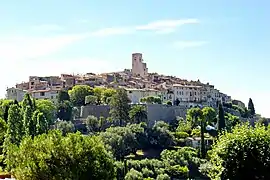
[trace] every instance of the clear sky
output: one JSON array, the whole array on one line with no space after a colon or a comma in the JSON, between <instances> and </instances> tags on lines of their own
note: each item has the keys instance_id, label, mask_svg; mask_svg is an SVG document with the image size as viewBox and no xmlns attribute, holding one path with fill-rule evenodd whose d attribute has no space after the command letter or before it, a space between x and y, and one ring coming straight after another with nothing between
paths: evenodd
<instances>
[{"instance_id":1,"label":"clear sky","mask_svg":"<svg viewBox=\"0 0 270 180\"><path fill-rule=\"evenodd\" d=\"M268 81L270 60L270 1L264 0L151 0L100 0L96 1L86 0L0 0L0 41L1 79L0 92L3 97L6 89L22 81L27 81L29 75L58 75L66 73L105 72L131 68L131 52L142 52L148 65L149 71L178 76L190 80L195 80L199 79L203 82L209 82L222 91L237 99L241 100L247 104L249 96L253 99L257 113L270 117L270 110L268 106L270 85Z\"/></svg>"}]
</instances>

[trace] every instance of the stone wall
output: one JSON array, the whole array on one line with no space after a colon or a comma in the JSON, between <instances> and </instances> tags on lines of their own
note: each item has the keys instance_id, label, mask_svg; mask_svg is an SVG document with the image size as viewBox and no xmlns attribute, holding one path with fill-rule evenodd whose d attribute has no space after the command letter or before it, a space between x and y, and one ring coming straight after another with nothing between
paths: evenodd
<instances>
[{"instance_id":1,"label":"stone wall","mask_svg":"<svg viewBox=\"0 0 270 180\"><path fill-rule=\"evenodd\" d=\"M109 117L109 113L110 109L109 105L89 105L85 106L82 106L81 108L80 117L81 119L85 119L90 115L92 115L99 118L99 117L103 116L105 118Z\"/></svg>"},{"instance_id":2,"label":"stone wall","mask_svg":"<svg viewBox=\"0 0 270 180\"><path fill-rule=\"evenodd\" d=\"M186 114L187 109L186 107L178 106L171 106L159 104L147 104L149 105L145 105L147 110L149 126L153 126L156 120L157 121L162 120L168 123L175 119L177 116L182 117L184 118ZM86 106L82 106L81 108L80 119L85 119L90 115L92 115L98 117L98 118L102 116L105 118L109 117L110 106L106 105L102 105L98 106L94 105L88 105Z\"/></svg>"},{"instance_id":3,"label":"stone wall","mask_svg":"<svg viewBox=\"0 0 270 180\"><path fill-rule=\"evenodd\" d=\"M186 113L187 109L186 107L176 106L172 106L157 104L150 104L146 106L148 114L148 118L149 126L153 126L157 120L158 121L161 120L165 122L169 123L174 120L175 120L177 116L185 118Z\"/></svg>"}]
</instances>

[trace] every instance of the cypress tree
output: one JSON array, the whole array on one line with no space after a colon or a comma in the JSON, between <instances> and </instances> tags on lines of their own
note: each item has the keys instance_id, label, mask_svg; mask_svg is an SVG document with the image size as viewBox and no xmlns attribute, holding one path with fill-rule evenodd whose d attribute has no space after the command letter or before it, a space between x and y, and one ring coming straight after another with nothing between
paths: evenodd
<instances>
[{"instance_id":1,"label":"cypress tree","mask_svg":"<svg viewBox=\"0 0 270 180\"><path fill-rule=\"evenodd\" d=\"M31 129L30 125L31 127L32 115L32 110L30 106L29 105L27 106L26 107L24 111L23 120L24 131L26 136L31 135Z\"/></svg>"},{"instance_id":2,"label":"cypress tree","mask_svg":"<svg viewBox=\"0 0 270 180\"><path fill-rule=\"evenodd\" d=\"M21 110L17 104L14 104L10 106L8 113L8 117L7 130L6 137L5 141L7 141L11 143L17 144L17 146L20 142L23 136L23 125L21 113Z\"/></svg>"},{"instance_id":3,"label":"cypress tree","mask_svg":"<svg viewBox=\"0 0 270 180\"><path fill-rule=\"evenodd\" d=\"M249 98L248 107L249 112L251 116L255 115L255 110L253 102L251 98Z\"/></svg>"},{"instance_id":4,"label":"cypress tree","mask_svg":"<svg viewBox=\"0 0 270 180\"><path fill-rule=\"evenodd\" d=\"M226 125L225 122L224 111L223 107L221 103L219 103L218 106L218 129L219 131L224 130Z\"/></svg>"},{"instance_id":5,"label":"cypress tree","mask_svg":"<svg viewBox=\"0 0 270 180\"><path fill-rule=\"evenodd\" d=\"M36 128L36 133L37 135L42 134L47 132L48 128L48 124L46 119L43 113L41 112L37 114L37 119L36 117L37 121Z\"/></svg>"}]
</instances>

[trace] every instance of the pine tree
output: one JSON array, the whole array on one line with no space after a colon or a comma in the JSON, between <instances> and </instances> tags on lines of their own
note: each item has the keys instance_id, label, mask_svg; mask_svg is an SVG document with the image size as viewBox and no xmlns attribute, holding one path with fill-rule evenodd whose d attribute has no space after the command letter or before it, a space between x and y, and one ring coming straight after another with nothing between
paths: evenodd
<instances>
[{"instance_id":1,"label":"pine tree","mask_svg":"<svg viewBox=\"0 0 270 180\"><path fill-rule=\"evenodd\" d=\"M254 116L255 114L255 110L253 102L251 98L249 98L248 107L248 108L250 115Z\"/></svg>"},{"instance_id":2,"label":"pine tree","mask_svg":"<svg viewBox=\"0 0 270 180\"><path fill-rule=\"evenodd\" d=\"M129 104L130 100L128 97L125 89L117 89L115 94L112 97L110 101L110 114L113 120L114 121L119 122L119 125L122 126L124 125L124 123L129 121L129 112L130 108Z\"/></svg>"},{"instance_id":3,"label":"pine tree","mask_svg":"<svg viewBox=\"0 0 270 180\"><path fill-rule=\"evenodd\" d=\"M219 131L224 130L226 125L225 124L224 110L222 105L220 102L218 105L218 129Z\"/></svg>"}]
</instances>

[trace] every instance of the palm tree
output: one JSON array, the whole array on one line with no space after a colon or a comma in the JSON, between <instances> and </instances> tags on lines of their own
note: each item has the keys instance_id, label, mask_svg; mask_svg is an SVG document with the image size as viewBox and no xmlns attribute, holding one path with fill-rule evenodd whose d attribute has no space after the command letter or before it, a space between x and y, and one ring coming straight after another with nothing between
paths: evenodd
<instances>
[{"instance_id":1,"label":"palm tree","mask_svg":"<svg viewBox=\"0 0 270 180\"><path fill-rule=\"evenodd\" d=\"M147 120L147 112L145 106L141 105L137 105L133 106L129 112L129 116L131 121L131 123L135 123L146 122Z\"/></svg>"}]
</instances>

